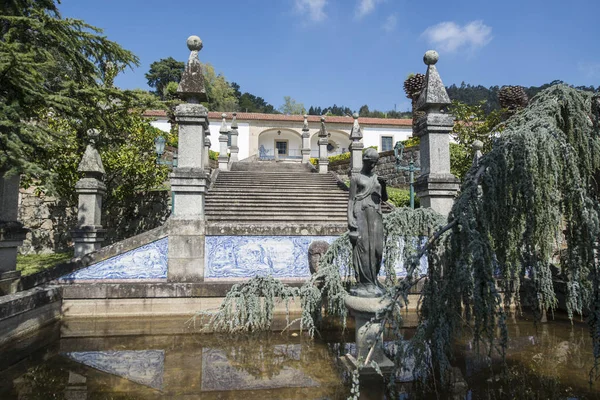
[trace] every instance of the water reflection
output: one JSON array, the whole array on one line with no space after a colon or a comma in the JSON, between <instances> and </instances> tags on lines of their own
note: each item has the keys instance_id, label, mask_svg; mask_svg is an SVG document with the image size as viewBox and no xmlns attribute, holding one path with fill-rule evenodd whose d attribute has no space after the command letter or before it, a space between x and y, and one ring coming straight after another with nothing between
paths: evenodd
<instances>
[{"instance_id":1,"label":"water reflection","mask_svg":"<svg viewBox=\"0 0 600 400\"><path fill-rule=\"evenodd\" d=\"M300 335L274 333L266 335L207 335L188 333L169 334L169 327L183 326L181 321L153 322L142 330L124 331L124 323L88 321L80 322L63 328L63 337L56 343L33 354L23 355L22 361L0 372L0 399L170 399L183 398L222 399L342 399L347 398L349 385L337 361L340 355L353 351L352 334L329 336L324 340L308 341ZM468 387L465 391L450 393L412 383L399 382L396 386L402 398L535 399L600 398L599 386L588 386L588 373L593 363L587 326L560 319L552 323L535 326L529 319L514 321L510 326L510 338L505 366L496 351L487 352L484 348L478 353L474 342L467 336L457 344L455 363L457 378ZM384 396L382 383L365 383L361 389L361 399L380 399Z\"/></svg>"},{"instance_id":2,"label":"water reflection","mask_svg":"<svg viewBox=\"0 0 600 400\"><path fill-rule=\"evenodd\" d=\"M217 335L195 335L69 338L61 338L59 351L41 364L30 368L26 373L12 380L12 387L6 392L0 391L0 398L37 399L58 398L62 399L133 398L170 399L188 396L205 398L302 399L345 398L346 389L342 383L334 361L324 343L316 343L300 338L275 333L266 335L227 336Z\"/></svg>"}]
</instances>

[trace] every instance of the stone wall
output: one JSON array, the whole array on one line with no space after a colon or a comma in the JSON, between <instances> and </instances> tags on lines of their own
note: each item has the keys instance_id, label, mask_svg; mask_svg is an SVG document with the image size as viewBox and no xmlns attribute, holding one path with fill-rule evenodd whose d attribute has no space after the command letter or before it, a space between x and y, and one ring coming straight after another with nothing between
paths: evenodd
<instances>
[{"instance_id":1,"label":"stone wall","mask_svg":"<svg viewBox=\"0 0 600 400\"><path fill-rule=\"evenodd\" d=\"M27 189L20 189L19 200L19 210L18 219L30 231L19 250L20 254L45 253L59 252L67 250L72 247L70 231L76 222L77 211L76 207L70 205L64 200L60 200L54 197L42 194L36 195L34 186Z\"/></svg>"},{"instance_id":2,"label":"stone wall","mask_svg":"<svg viewBox=\"0 0 600 400\"><path fill-rule=\"evenodd\" d=\"M30 231L20 250L20 254L48 253L64 251L72 249L72 242L70 234L76 223L77 207L55 197L43 195L37 195L34 188L20 189L19 204L19 219ZM103 245L107 245L152 229L164 223L170 214L170 191L154 191L147 193L140 193L137 197L113 207L103 210L102 221L103 227L107 229L107 236Z\"/></svg>"},{"instance_id":3,"label":"stone wall","mask_svg":"<svg viewBox=\"0 0 600 400\"><path fill-rule=\"evenodd\" d=\"M387 180L388 184L393 187L408 187L409 183L409 171L404 171L396 172L395 163L394 150L379 153L380 159L375 170L378 175ZM344 181L348 180L348 174L350 167L350 159L338 161L329 163L329 170L335 173ZM405 148L403 155L401 166L408 166L412 155L415 167L420 168L420 156L419 147L415 147ZM421 172L415 170L414 176L415 182Z\"/></svg>"}]
</instances>

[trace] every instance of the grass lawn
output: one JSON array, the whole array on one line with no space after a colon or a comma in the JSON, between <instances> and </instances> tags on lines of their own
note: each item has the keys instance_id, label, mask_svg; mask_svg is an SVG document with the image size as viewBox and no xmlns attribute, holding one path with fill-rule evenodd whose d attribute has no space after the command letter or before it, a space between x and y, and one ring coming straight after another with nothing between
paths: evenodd
<instances>
[{"instance_id":1,"label":"grass lawn","mask_svg":"<svg viewBox=\"0 0 600 400\"><path fill-rule=\"evenodd\" d=\"M67 252L63 253L43 254L18 255L17 260L17 270L21 272L23 276L25 276L33 274L52 267L56 265L70 260L73 256L73 252Z\"/></svg>"}]
</instances>

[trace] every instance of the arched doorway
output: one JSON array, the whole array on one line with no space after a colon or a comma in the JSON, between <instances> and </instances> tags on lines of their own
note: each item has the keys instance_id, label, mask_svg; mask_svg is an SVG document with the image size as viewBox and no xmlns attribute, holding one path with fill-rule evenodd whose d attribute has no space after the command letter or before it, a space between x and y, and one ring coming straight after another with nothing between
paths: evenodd
<instances>
[{"instance_id":1,"label":"arched doorway","mask_svg":"<svg viewBox=\"0 0 600 400\"><path fill-rule=\"evenodd\" d=\"M301 160L302 137L299 133L291 129L285 128L271 128L260 133L258 140L258 155L260 160L270 160L275 159L276 152L279 159L297 160Z\"/></svg>"},{"instance_id":2,"label":"arched doorway","mask_svg":"<svg viewBox=\"0 0 600 400\"><path fill-rule=\"evenodd\" d=\"M342 131L329 130L328 143L327 148L328 156L332 156L341 154L349 152L349 146L351 142L348 134ZM318 158L319 156L318 139L319 141L318 133L315 133L311 138L311 157Z\"/></svg>"}]
</instances>

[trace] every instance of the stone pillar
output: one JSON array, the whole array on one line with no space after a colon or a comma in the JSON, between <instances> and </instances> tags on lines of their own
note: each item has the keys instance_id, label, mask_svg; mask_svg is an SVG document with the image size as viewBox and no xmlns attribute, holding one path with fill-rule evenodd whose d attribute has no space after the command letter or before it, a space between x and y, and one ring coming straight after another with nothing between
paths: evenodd
<instances>
[{"instance_id":1,"label":"stone pillar","mask_svg":"<svg viewBox=\"0 0 600 400\"><path fill-rule=\"evenodd\" d=\"M84 177L76 183L75 189L79 199L78 204L78 219L76 229L72 231L72 236L74 244L74 257L82 257L91 252L99 250L104 239L106 230L102 229L101 220L102 198L106 191L106 187L102 181L105 172L103 166L101 158L95 146L95 143L99 135L97 130L88 130L89 142L81 161L78 167L78 171L83 173Z\"/></svg>"},{"instance_id":2,"label":"stone pillar","mask_svg":"<svg viewBox=\"0 0 600 400\"><path fill-rule=\"evenodd\" d=\"M349 175L353 174L358 173L362 170L362 155L364 147L362 140L363 136L361 130L358 120L359 115L356 113L353 114L354 121L350 136L351 142L349 147L351 154Z\"/></svg>"},{"instance_id":3,"label":"stone pillar","mask_svg":"<svg viewBox=\"0 0 600 400\"><path fill-rule=\"evenodd\" d=\"M226 123L226 115L224 112L222 115L222 124L219 133L220 133L219 137L220 151L218 159L218 163L220 171L227 171L228 169L229 159L227 151L228 139L229 130Z\"/></svg>"},{"instance_id":4,"label":"stone pillar","mask_svg":"<svg viewBox=\"0 0 600 400\"><path fill-rule=\"evenodd\" d=\"M238 134L237 113L233 112L233 118L231 124L231 129L230 133L231 139L231 146L229 147L230 153L230 157L229 159L230 163L239 162L238 153L239 153L238 140L239 132Z\"/></svg>"},{"instance_id":5,"label":"stone pillar","mask_svg":"<svg viewBox=\"0 0 600 400\"><path fill-rule=\"evenodd\" d=\"M328 173L328 163L329 165L327 145L329 144L328 137L328 133L325 126L325 118L321 116L321 125L320 130L318 134L319 139L318 140L319 152L318 173Z\"/></svg>"},{"instance_id":6,"label":"stone pillar","mask_svg":"<svg viewBox=\"0 0 600 400\"><path fill-rule=\"evenodd\" d=\"M203 156L203 161L204 169L208 171L209 169L210 171L210 156L209 151L211 146L211 142L209 137L208 136L209 132L208 129L205 133L204 143Z\"/></svg>"},{"instance_id":7,"label":"stone pillar","mask_svg":"<svg viewBox=\"0 0 600 400\"><path fill-rule=\"evenodd\" d=\"M24 228L22 224L17 221L20 178L19 174L13 175L4 175L0 176L0 296L6 294L13 293L17 291L20 276L20 272L16 271L18 246L21 246L28 230Z\"/></svg>"},{"instance_id":8,"label":"stone pillar","mask_svg":"<svg viewBox=\"0 0 600 400\"><path fill-rule=\"evenodd\" d=\"M308 120L307 119L308 117L305 113L304 117L304 121L302 131L302 147L301 151L302 157L302 163L307 165L310 161L310 155L311 151L310 144L310 136L308 124Z\"/></svg>"},{"instance_id":9,"label":"stone pillar","mask_svg":"<svg viewBox=\"0 0 600 400\"><path fill-rule=\"evenodd\" d=\"M168 280L175 282L195 282L202 281L204 276L204 254L205 234L204 205L206 192L210 178L208 171L205 167L205 140L208 129L208 110L199 103L208 100L205 88L201 64L198 58L198 53L203 47L200 37L192 36L186 40L191 53L177 91L187 103L181 104L175 109L175 118L179 125L178 166L173 171L170 176L174 202L174 209L170 220L168 258Z\"/></svg>"},{"instance_id":10,"label":"stone pillar","mask_svg":"<svg viewBox=\"0 0 600 400\"><path fill-rule=\"evenodd\" d=\"M422 207L428 207L445 216L449 214L459 187L459 180L450 171L450 159L449 134L453 128L454 120L453 116L447 113L446 108L450 104L450 100L435 65L439 57L436 51L431 50L425 53L424 62L428 66L425 81L425 86L416 103L414 111L421 111L426 114L417 121L415 135L420 138L420 152L421 174L414 185Z\"/></svg>"}]
</instances>

